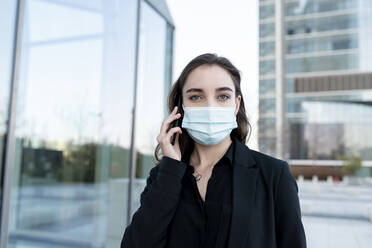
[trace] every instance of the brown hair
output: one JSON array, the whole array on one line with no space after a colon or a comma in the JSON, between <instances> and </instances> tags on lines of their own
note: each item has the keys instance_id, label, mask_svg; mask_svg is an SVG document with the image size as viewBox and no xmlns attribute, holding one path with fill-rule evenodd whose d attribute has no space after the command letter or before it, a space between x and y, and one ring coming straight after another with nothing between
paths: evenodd
<instances>
[{"instance_id":1,"label":"brown hair","mask_svg":"<svg viewBox=\"0 0 372 248\"><path fill-rule=\"evenodd\" d=\"M177 106L177 100L178 94L182 94L182 90L186 82L187 77L193 70L202 65L217 65L228 71L233 81L235 88L235 100L240 94L241 98L240 105L237 115L237 128L233 129L230 135L236 137L240 141L245 144L249 132L248 140L250 136L252 128L247 117L243 97L241 92L240 81L241 81L240 72L226 57L218 56L214 53L206 53L196 57L188 63L175 83L174 83L168 96L168 112L171 113L175 106ZM188 134L186 130L182 128L182 133L179 137L179 144L182 158L186 154L191 154L194 148L194 141ZM158 155L161 150L159 143L155 150L155 157L157 161L156 166L161 162ZM183 110L181 107L180 112L181 112L180 123L182 123Z\"/></svg>"}]
</instances>

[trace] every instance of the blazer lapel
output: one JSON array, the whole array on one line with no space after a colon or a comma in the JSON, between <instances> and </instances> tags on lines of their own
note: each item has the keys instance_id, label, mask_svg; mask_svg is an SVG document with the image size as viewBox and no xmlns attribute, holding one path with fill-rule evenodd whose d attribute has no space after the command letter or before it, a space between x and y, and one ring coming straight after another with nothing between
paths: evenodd
<instances>
[{"instance_id":1,"label":"blazer lapel","mask_svg":"<svg viewBox=\"0 0 372 248\"><path fill-rule=\"evenodd\" d=\"M245 243L248 232L251 227L249 225L249 220L252 213L252 208L255 198L256 184L258 172L257 166L254 166L256 163L252 156L249 148L238 140L237 138L233 137L235 140L235 147L233 167L233 183L232 187L233 195L233 200L231 226L229 236L228 248L241 248Z\"/></svg>"}]
</instances>

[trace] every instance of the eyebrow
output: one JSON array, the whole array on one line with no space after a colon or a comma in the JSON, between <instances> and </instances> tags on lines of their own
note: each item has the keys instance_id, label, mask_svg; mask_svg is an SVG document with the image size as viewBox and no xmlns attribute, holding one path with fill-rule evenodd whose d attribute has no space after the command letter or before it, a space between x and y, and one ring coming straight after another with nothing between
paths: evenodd
<instances>
[{"instance_id":1,"label":"eyebrow","mask_svg":"<svg viewBox=\"0 0 372 248\"><path fill-rule=\"evenodd\" d=\"M187 90L186 93L187 95L187 93L196 92L203 92L203 89L197 88L191 88ZM222 91L227 91L225 90L233 92L233 90L231 88L227 87L219 87L221 88L217 88L215 91L217 92Z\"/></svg>"}]
</instances>

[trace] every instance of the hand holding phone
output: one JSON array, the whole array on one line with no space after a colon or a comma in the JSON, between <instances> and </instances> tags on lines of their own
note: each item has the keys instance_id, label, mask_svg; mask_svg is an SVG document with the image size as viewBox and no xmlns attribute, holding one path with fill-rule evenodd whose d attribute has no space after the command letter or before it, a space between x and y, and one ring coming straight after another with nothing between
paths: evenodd
<instances>
[{"instance_id":1,"label":"hand holding phone","mask_svg":"<svg viewBox=\"0 0 372 248\"><path fill-rule=\"evenodd\" d=\"M181 112L180 111L182 104L182 99L179 95L178 97L177 110L177 114ZM174 127L180 127L181 129L181 123L179 119L179 118L177 119L176 120L172 122L172 127L171 125L172 129ZM172 137L171 144L174 145L176 136L176 133L174 133Z\"/></svg>"},{"instance_id":2,"label":"hand holding phone","mask_svg":"<svg viewBox=\"0 0 372 248\"><path fill-rule=\"evenodd\" d=\"M176 138L176 134L182 134L181 125L180 121L178 120L181 116L179 109L181 108L182 101L179 98L178 102L178 106L174 108L170 115L163 122L160 131L159 135L157 137L157 141L158 141L163 154L163 156L167 156L174 159L181 161L181 153L178 140L179 136Z\"/></svg>"}]
</instances>

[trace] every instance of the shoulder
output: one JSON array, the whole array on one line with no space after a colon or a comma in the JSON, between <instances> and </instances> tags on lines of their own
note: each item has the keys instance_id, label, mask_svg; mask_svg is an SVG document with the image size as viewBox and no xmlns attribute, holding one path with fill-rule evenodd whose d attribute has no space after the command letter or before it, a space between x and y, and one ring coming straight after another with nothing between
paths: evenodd
<instances>
[{"instance_id":1,"label":"shoulder","mask_svg":"<svg viewBox=\"0 0 372 248\"><path fill-rule=\"evenodd\" d=\"M282 159L277 158L268 154L263 153L255 150L250 149L251 154L256 162L257 165L263 173L269 174L280 175L285 167L289 167L288 162Z\"/></svg>"},{"instance_id":2,"label":"shoulder","mask_svg":"<svg viewBox=\"0 0 372 248\"><path fill-rule=\"evenodd\" d=\"M151 167L149 175L150 179L152 179L156 178L158 173L163 173L171 175L178 177L182 177L186 169L187 165L182 161L177 160L173 158L163 155L159 163L152 168Z\"/></svg>"},{"instance_id":3,"label":"shoulder","mask_svg":"<svg viewBox=\"0 0 372 248\"><path fill-rule=\"evenodd\" d=\"M258 151L250 149L252 157L253 157L263 179L267 185L271 185L271 187L276 188L279 186L279 181L286 180L293 181L295 180L290 171L288 162L284 160L275 157Z\"/></svg>"}]
</instances>

